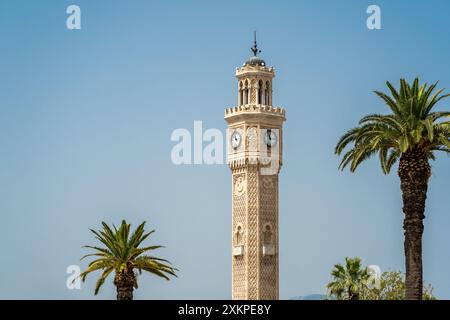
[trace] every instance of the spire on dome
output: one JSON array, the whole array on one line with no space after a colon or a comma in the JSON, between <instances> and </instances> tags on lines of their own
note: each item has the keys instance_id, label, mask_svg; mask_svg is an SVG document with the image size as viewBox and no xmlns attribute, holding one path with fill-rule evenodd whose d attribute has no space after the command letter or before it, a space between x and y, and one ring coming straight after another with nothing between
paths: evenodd
<instances>
[{"instance_id":1,"label":"spire on dome","mask_svg":"<svg viewBox=\"0 0 450 320\"><path fill-rule=\"evenodd\" d=\"M251 50L253 53L253 57L252 57L246 61L244 65L255 66L266 66L266 64L264 60L259 57L258 58L258 53L262 52L259 50L257 44L256 31L254 31L254 44Z\"/></svg>"},{"instance_id":2,"label":"spire on dome","mask_svg":"<svg viewBox=\"0 0 450 320\"><path fill-rule=\"evenodd\" d=\"M262 51L257 48L257 44L256 31L254 31L254 44L252 48L251 49L251 50L256 58L257 54L261 52Z\"/></svg>"}]
</instances>

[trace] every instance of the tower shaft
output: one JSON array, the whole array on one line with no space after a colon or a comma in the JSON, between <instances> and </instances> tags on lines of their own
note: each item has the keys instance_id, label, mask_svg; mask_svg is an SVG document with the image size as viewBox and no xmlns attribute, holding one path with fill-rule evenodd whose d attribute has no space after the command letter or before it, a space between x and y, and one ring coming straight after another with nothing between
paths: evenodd
<instances>
[{"instance_id":1,"label":"tower shaft","mask_svg":"<svg viewBox=\"0 0 450 320\"><path fill-rule=\"evenodd\" d=\"M278 191L279 173L282 162L282 129L285 118L285 110L272 106L272 81L275 74L274 69L265 66L265 62L255 54L240 68L235 71L238 82L238 105L225 110L225 119L228 124L228 154L227 161L232 173L232 298L243 300L274 300L279 298L279 210Z\"/></svg>"}]
</instances>

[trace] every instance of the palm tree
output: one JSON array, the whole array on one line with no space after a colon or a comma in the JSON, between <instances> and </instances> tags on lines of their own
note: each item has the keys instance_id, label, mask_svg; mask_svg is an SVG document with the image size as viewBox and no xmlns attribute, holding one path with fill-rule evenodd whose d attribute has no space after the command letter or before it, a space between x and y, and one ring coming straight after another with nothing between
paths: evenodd
<instances>
[{"instance_id":1,"label":"palm tree","mask_svg":"<svg viewBox=\"0 0 450 320\"><path fill-rule=\"evenodd\" d=\"M357 257L355 258L351 258L345 257L345 266L338 264L335 265L331 273L333 279L327 286L330 295L334 296L340 300L359 300L361 292L365 290L370 275L367 268L362 268L361 263L361 259Z\"/></svg>"},{"instance_id":2,"label":"palm tree","mask_svg":"<svg viewBox=\"0 0 450 320\"><path fill-rule=\"evenodd\" d=\"M105 222L101 222L103 227L100 231L90 230L95 236L105 247L87 246L83 247L95 250L95 252L82 257L81 260L93 256L98 257L88 264L88 268L80 274L83 283L89 273L99 270L104 270L95 285L95 295L97 295L106 278L114 271L115 273L114 283L117 289L117 300L133 300L133 290L138 288L136 269L141 275L142 271L146 271L170 281L169 275L176 276L177 269L173 268L167 260L148 255L143 255L144 253L163 247L157 246L140 247L141 243L156 230L144 233L144 222L138 226L130 237L130 225L123 220L118 230L114 225L112 230Z\"/></svg>"},{"instance_id":3,"label":"palm tree","mask_svg":"<svg viewBox=\"0 0 450 320\"><path fill-rule=\"evenodd\" d=\"M422 275L422 245L423 223L428 182L431 175L430 159L435 160L435 151L441 151L450 154L450 121L444 119L450 117L450 112L433 112L433 107L440 101L450 95L442 95L443 89L434 92L437 83L430 86L426 84L420 86L417 77L411 85L404 79L400 79L400 88L398 92L390 82L386 83L391 95L376 91L375 92L390 108L391 113L386 115L372 114L361 119L358 126L350 130L342 136L336 146L335 153L339 156L351 142L353 146L344 155L340 164L341 171L348 166L353 173L361 163L374 155L378 154L384 174L388 174L395 163L399 160L398 174L400 179L403 202L404 222L403 226L405 238L404 247L406 270L406 286L405 293L406 299L422 299L423 284Z\"/></svg>"}]
</instances>

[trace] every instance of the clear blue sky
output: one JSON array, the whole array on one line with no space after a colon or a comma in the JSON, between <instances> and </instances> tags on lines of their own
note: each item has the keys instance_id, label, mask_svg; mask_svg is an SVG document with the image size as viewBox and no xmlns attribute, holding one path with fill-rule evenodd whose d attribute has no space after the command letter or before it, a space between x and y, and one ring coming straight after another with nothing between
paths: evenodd
<instances>
[{"instance_id":1,"label":"clear blue sky","mask_svg":"<svg viewBox=\"0 0 450 320\"><path fill-rule=\"evenodd\" d=\"M258 30L262 57L277 70L274 86L274 103L287 109L284 165L280 179L280 296L285 299L311 293L324 293L332 265L348 256L361 256L366 264L377 264L383 269L403 269L403 234L400 190L397 175L383 176L376 159L367 163L355 174L338 172L333 149L339 135L367 113L388 111L371 90L384 90L384 81L417 76L429 82L440 80L443 87L450 87L450 53L448 13L450 5L448 1L152 1L34 1L2 0L0 4L0 199L2 253L0 257L0 298L53 298L70 299L93 298L94 276L79 291L66 289L66 266L78 263L85 250L80 246L95 243L87 228L97 228L102 220L118 224L123 216L135 224L145 220L158 231L150 242L168 246L158 254L169 259L180 269L180 278L168 282L149 276L142 276L140 289L134 294L137 299L228 299L231 295L230 227L231 219L230 172L226 165L174 166L170 159L170 133L177 128L192 129L194 120L202 120L205 128L226 128L222 112L236 101L234 70L249 57L253 29ZM450 298L449 210L450 158L440 155L434 164L427 207L424 241L424 281L432 283L439 298ZM82 31L66 30L66 6L77 3L82 9ZM366 7L376 3L382 8L382 31L369 31L366 27ZM115 299L112 277L97 298Z\"/></svg>"}]
</instances>

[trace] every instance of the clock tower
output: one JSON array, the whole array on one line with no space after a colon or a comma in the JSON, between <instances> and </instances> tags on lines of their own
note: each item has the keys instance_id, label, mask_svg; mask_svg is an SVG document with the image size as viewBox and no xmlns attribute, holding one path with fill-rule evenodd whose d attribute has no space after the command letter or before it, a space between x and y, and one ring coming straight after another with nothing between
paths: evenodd
<instances>
[{"instance_id":1,"label":"clock tower","mask_svg":"<svg viewBox=\"0 0 450 320\"><path fill-rule=\"evenodd\" d=\"M227 162L231 170L232 178L232 298L246 300L275 300L279 298L279 234L278 177L282 162L282 129L285 118L285 110L279 107L273 107L272 96L272 82L275 75L274 67L267 67L265 61L259 57L255 33L255 38L252 57L246 61L242 67L236 69L238 92L237 106L225 109L225 119L228 125L227 144Z\"/></svg>"}]
</instances>

